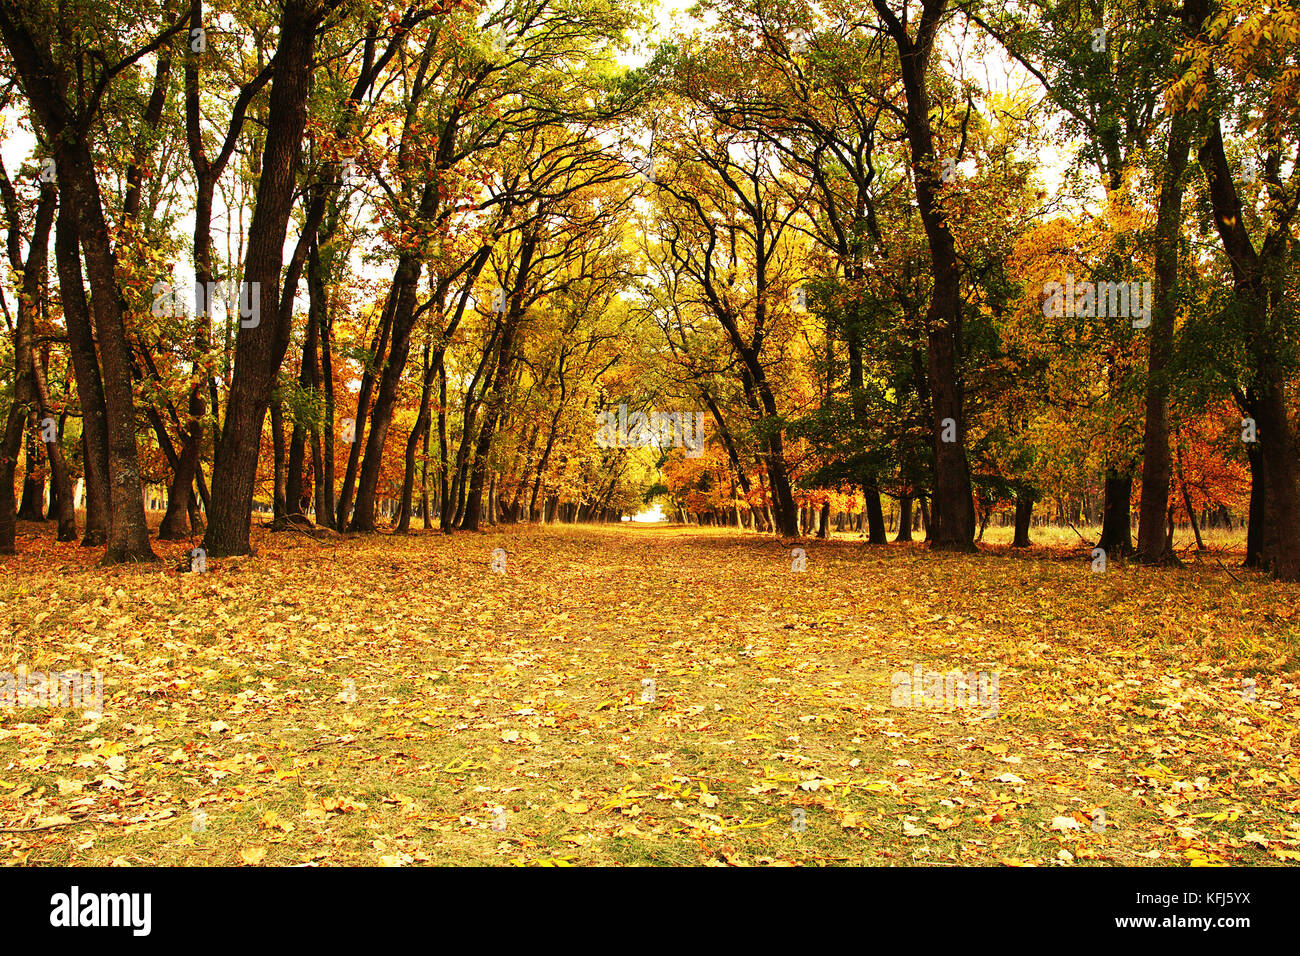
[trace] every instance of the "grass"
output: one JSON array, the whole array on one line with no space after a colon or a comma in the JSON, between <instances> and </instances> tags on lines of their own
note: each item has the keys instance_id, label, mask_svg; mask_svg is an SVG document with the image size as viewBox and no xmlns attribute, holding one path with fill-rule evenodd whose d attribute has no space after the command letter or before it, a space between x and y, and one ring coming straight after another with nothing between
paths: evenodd
<instances>
[{"instance_id":1,"label":"grass","mask_svg":"<svg viewBox=\"0 0 1300 956\"><path fill-rule=\"evenodd\" d=\"M210 561L206 574L176 574L183 544L160 567L95 569L94 554L31 528L0 580L0 669L99 669L105 676L104 714L33 708L0 709L0 855L10 864L746 864L1053 865L1288 864L1300 859L1300 791L1295 764L1299 589L1208 560L1169 571L1116 563L1097 575L1081 542L1034 529L1047 546L1018 553L991 527L980 555L933 555L918 544L868 548L854 533L805 542L807 571L791 572L790 543L729 529L622 527L503 528L488 534L350 537L329 543L256 531L256 557ZM997 710L900 706L890 697L893 674L922 670L997 673ZM488 570L495 547L509 552L506 575Z\"/></svg>"}]
</instances>

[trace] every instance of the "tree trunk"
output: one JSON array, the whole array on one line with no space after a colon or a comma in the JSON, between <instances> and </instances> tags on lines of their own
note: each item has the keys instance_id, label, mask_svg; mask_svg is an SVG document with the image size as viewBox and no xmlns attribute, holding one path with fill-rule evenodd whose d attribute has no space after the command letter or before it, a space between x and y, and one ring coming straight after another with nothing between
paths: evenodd
<instances>
[{"instance_id":1,"label":"tree trunk","mask_svg":"<svg viewBox=\"0 0 1300 956\"><path fill-rule=\"evenodd\" d=\"M76 540L77 534L76 527L74 486L61 445L62 428L60 424L55 430L52 441L46 443L47 455L51 467L52 510L58 517L57 541L64 542ZM52 419L53 413L50 404L45 371L40 361L33 355L32 379L40 420Z\"/></svg>"},{"instance_id":2,"label":"tree trunk","mask_svg":"<svg viewBox=\"0 0 1300 956\"><path fill-rule=\"evenodd\" d=\"M447 398L447 387L445 365L439 367L439 405L438 420L439 442L439 490L440 528L444 534L450 533L451 529L450 518L449 453L446 422Z\"/></svg>"},{"instance_id":3,"label":"tree trunk","mask_svg":"<svg viewBox=\"0 0 1300 956\"><path fill-rule=\"evenodd\" d=\"M1101 536L1097 546L1106 552L1109 557L1123 556L1132 553L1131 510L1132 477L1112 469L1107 472L1105 483L1104 509ZM1162 532L1164 511L1162 508Z\"/></svg>"},{"instance_id":4,"label":"tree trunk","mask_svg":"<svg viewBox=\"0 0 1300 956\"><path fill-rule=\"evenodd\" d=\"M1196 542L1198 552L1204 552L1206 549L1192 504L1190 494L1182 472L1181 450L1178 465L1178 478L1181 489L1183 502Z\"/></svg>"},{"instance_id":5,"label":"tree trunk","mask_svg":"<svg viewBox=\"0 0 1300 956\"><path fill-rule=\"evenodd\" d=\"M25 445L26 447L23 488L17 515L19 520L41 522L45 521L45 478L40 469L40 458L36 436L39 429L39 419L35 408L32 408L28 416Z\"/></svg>"},{"instance_id":6,"label":"tree trunk","mask_svg":"<svg viewBox=\"0 0 1300 956\"><path fill-rule=\"evenodd\" d=\"M432 526L431 503L429 495L428 470L430 455L430 429L427 422L422 436L423 448L423 457L421 473L421 514L424 530L430 530ZM435 497L438 490L435 486Z\"/></svg>"},{"instance_id":7,"label":"tree trunk","mask_svg":"<svg viewBox=\"0 0 1300 956\"><path fill-rule=\"evenodd\" d=\"M477 416L487 390L485 385L482 393L475 395L483 376L495 354L497 338L501 331L501 323L497 323L492 330L477 368L466 389L462 417L462 432L457 455L455 472L451 487L451 520L443 528L460 527L464 517L473 449L477 448L476 433Z\"/></svg>"},{"instance_id":8,"label":"tree trunk","mask_svg":"<svg viewBox=\"0 0 1300 956\"><path fill-rule=\"evenodd\" d=\"M151 548L143 504L144 488L139 466L136 442L136 421L130 350L126 337L122 299L117 285L116 266L93 163L85 141L58 149L58 175L61 191L74 214L92 296L90 302L102 374L108 454L108 532L103 564L157 560Z\"/></svg>"},{"instance_id":9,"label":"tree trunk","mask_svg":"<svg viewBox=\"0 0 1300 956\"><path fill-rule=\"evenodd\" d=\"M513 291L505 304L506 311L503 321L495 376L485 395L485 413L476 448L462 528L471 531L479 530L482 498L491 444L505 404L507 383L515 358L516 333L523 314L523 305L520 298L529 276L538 242L537 236L529 232L521 243L518 266Z\"/></svg>"},{"instance_id":10,"label":"tree trunk","mask_svg":"<svg viewBox=\"0 0 1300 956\"><path fill-rule=\"evenodd\" d=\"M272 463L273 481L272 504L273 524L278 527L286 515L286 482L285 467L286 445L283 418L283 406L279 393L273 392L269 408L272 428L272 445L273 459Z\"/></svg>"},{"instance_id":11,"label":"tree trunk","mask_svg":"<svg viewBox=\"0 0 1300 956\"><path fill-rule=\"evenodd\" d=\"M1138 559L1147 564L1161 564L1176 560L1166 545L1164 526L1169 499L1171 476L1168 415L1170 383L1167 369L1173 349L1174 327L1179 305L1179 240L1181 231L1184 178L1196 118L1189 112L1179 112L1172 117L1158 205L1155 239L1154 301L1150 331L1141 499L1139 503ZM1194 0L1183 5L1184 34L1189 37L1199 32L1200 21Z\"/></svg>"},{"instance_id":12,"label":"tree trunk","mask_svg":"<svg viewBox=\"0 0 1300 956\"><path fill-rule=\"evenodd\" d=\"M895 538L896 542L912 542L913 506L913 498L911 494L902 494L899 498L899 518L898 531Z\"/></svg>"},{"instance_id":13,"label":"tree trunk","mask_svg":"<svg viewBox=\"0 0 1300 956\"><path fill-rule=\"evenodd\" d=\"M1030 526L1034 502L1032 495L1022 489L1017 494L1016 498L1013 548L1026 548L1031 546L1030 533Z\"/></svg>"},{"instance_id":14,"label":"tree trunk","mask_svg":"<svg viewBox=\"0 0 1300 956\"><path fill-rule=\"evenodd\" d=\"M940 197L940 181L932 131L927 71L935 36L947 6L946 0L932 0L922 5L915 38L908 34L908 24L898 20L886 0L873 2L898 50L906 102L904 125L910 149L916 201L926 235L931 265L932 291L925 324L928 341L928 371L934 465L933 512L927 520L927 540L938 550L974 551L975 517L970 472L964 444L965 428L961 371L961 321L960 274L954 241Z\"/></svg>"},{"instance_id":15,"label":"tree trunk","mask_svg":"<svg viewBox=\"0 0 1300 956\"><path fill-rule=\"evenodd\" d=\"M13 554L16 550L16 510L14 496L14 482L18 457L30 418L40 405L35 382L37 363L33 342L36 315L47 269L48 241L53 222L57 194L51 185L42 186L26 262L20 260L19 243L20 220L12 188L6 179L3 183L10 230L9 242L11 265L21 277L16 322L14 328L14 357L13 398L0 442L0 554ZM34 455L29 444L27 471L31 471Z\"/></svg>"},{"instance_id":16,"label":"tree trunk","mask_svg":"<svg viewBox=\"0 0 1300 956\"><path fill-rule=\"evenodd\" d=\"M306 512L310 504L310 498L304 494L304 477L308 428L306 423L298 421L296 415L290 438L285 492L286 520L297 523L306 523ZM319 367L317 352L319 337L319 324L318 317L309 305L307 336L303 347L298 380L299 388L303 394L314 395L317 391Z\"/></svg>"},{"instance_id":17,"label":"tree trunk","mask_svg":"<svg viewBox=\"0 0 1300 956\"><path fill-rule=\"evenodd\" d=\"M375 530L375 500L387 434L391 423L401 379L409 353L410 337L413 329L417 295L417 287L422 265L417 257L408 255L401 257L390 293L392 318L391 325L391 342L386 359L382 361L379 386L370 416L364 458L360 467L354 511L349 527L351 531L370 532ZM359 408L358 422L363 414Z\"/></svg>"},{"instance_id":18,"label":"tree trunk","mask_svg":"<svg viewBox=\"0 0 1300 956\"><path fill-rule=\"evenodd\" d=\"M864 499L864 506L868 531L868 544L883 544L888 543L879 488L875 484L863 487Z\"/></svg>"},{"instance_id":19,"label":"tree trunk","mask_svg":"<svg viewBox=\"0 0 1300 956\"><path fill-rule=\"evenodd\" d=\"M316 524L336 530L336 502L334 492L335 468L336 463L334 441L335 434L331 328L324 274L319 252L319 242L313 242L308 253L307 278L309 301L309 317L317 323L319 339L319 373L316 377L322 389L323 405L323 420L319 431L313 433L313 462L316 490ZM326 235L330 235L333 230L326 228Z\"/></svg>"},{"instance_id":20,"label":"tree trunk","mask_svg":"<svg viewBox=\"0 0 1300 956\"><path fill-rule=\"evenodd\" d=\"M278 47L274 59L265 140L244 273L250 297L258 303L257 324L248 327L241 321L236 340L236 362L213 472L213 505L204 539L206 553L216 557L248 553L252 503L263 423L290 328L280 328L292 322L292 308L280 309L281 276L286 231L292 204L305 120L316 29L321 10L306 0L287 0L281 16Z\"/></svg>"},{"instance_id":21,"label":"tree trunk","mask_svg":"<svg viewBox=\"0 0 1300 956\"><path fill-rule=\"evenodd\" d=\"M71 212L83 253L92 294L91 304L102 374L108 454L109 529L104 563L153 560L143 508L143 490L135 441L135 413L131 374L131 356L125 330L121 292L117 285L116 264L96 173L90 128L94 115L80 115L65 99L73 83L51 53L49 36L42 34L39 44L10 5L0 6L0 29L12 60L12 65L42 129L42 139L54 149L60 202Z\"/></svg>"},{"instance_id":22,"label":"tree trunk","mask_svg":"<svg viewBox=\"0 0 1300 956\"><path fill-rule=\"evenodd\" d=\"M430 343L426 341L423 356L421 393L417 418L406 443L403 479L400 501L400 514L395 532L402 534L409 533L415 477L417 449L424 443L427 452L427 439L431 416L430 408L433 379L437 373L432 360ZM427 493L423 499L427 510ZM443 359L440 351L438 361Z\"/></svg>"},{"instance_id":23,"label":"tree trunk","mask_svg":"<svg viewBox=\"0 0 1300 956\"><path fill-rule=\"evenodd\" d=\"M1242 317L1250 366L1250 404L1257 427L1260 469L1251 471L1256 482L1262 477L1265 485L1262 498L1264 525L1259 541L1261 563L1281 580L1300 581L1300 468L1296 460L1296 437L1288 414L1286 361L1282 352L1284 337L1278 333L1272 314L1287 308L1281 277L1289 243L1266 240L1258 253L1245 226L1243 209L1226 158L1220 125L1217 116L1198 154L1209 183L1217 230L1233 272L1234 292ZM1275 228L1274 235L1286 235L1290 223ZM1252 514L1252 531L1257 525ZM1271 215L1284 215L1276 209Z\"/></svg>"},{"instance_id":24,"label":"tree trunk","mask_svg":"<svg viewBox=\"0 0 1300 956\"><path fill-rule=\"evenodd\" d=\"M1263 472L1262 456L1257 444L1247 444L1247 452L1252 478L1248 509L1245 567L1264 569L1264 551L1263 544L1266 515L1268 510L1266 504L1267 482Z\"/></svg>"}]
</instances>

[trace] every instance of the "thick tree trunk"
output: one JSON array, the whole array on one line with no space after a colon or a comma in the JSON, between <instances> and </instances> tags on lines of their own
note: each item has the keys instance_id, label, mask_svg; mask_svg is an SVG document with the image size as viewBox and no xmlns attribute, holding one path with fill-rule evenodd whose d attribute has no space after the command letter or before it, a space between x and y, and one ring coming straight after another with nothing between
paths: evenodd
<instances>
[{"instance_id":1,"label":"thick tree trunk","mask_svg":"<svg viewBox=\"0 0 1300 956\"><path fill-rule=\"evenodd\" d=\"M1258 253L1245 226L1243 209L1226 158L1219 120L1214 118L1209 135L1198 155L1206 173L1218 231L1233 272L1235 297L1241 309L1250 363L1250 403L1257 428L1260 469L1252 469L1255 480L1265 479L1262 499L1264 524L1259 542L1261 563L1277 577L1287 581L1300 581L1300 466L1296 461L1297 441L1288 413L1286 362L1282 354L1284 337L1278 331L1272 314L1285 308L1286 294L1281 285L1282 261L1288 254L1286 241L1267 240ZM1275 237L1287 234L1287 227L1273 231ZM1257 525L1252 514L1252 529Z\"/></svg>"},{"instance_id":2,"label":"thick tree trunk","mask_svg":"<svg viewBox=\"0 0 1300 956\"><path fill-rule=\"evenodd\" d=\"M40 459L36 437L39 429L39 420L35 408L31 408L28 418L27 427L25 431L25 459L23 488L17 515L19 520L41 522L45 521L45 477L41 474Z\"/></svg>"},{"instance_id":3,"label":"thick tree trunk","mask_svg":"<svg viewBox=\"0 0 1300 956\"><path fill-rule=\"evenodd\" d=\"M901 77L906 97L905 129L909 145L917 205L926 235L931 264L932 290L926 321L934 471L933 506L926 536L935 550L974 551L975 517L969 466L964 445L965 426L961 372L961 309L959 265L954 241L939 194L941 190L932 130L927 71L937 27L947 8L946 0L932 0L922 6L915 38L908 34L909 24L899 21L886 0L873 0L900 54Z\"/></svg>"},{"instance_id":4,"label":"thick tree trunk","mask_svg":"<svg viewBox=\"0 0 1300 956\"><path fill-rule=\"evenodd\" d=\"M109 520L107 547L101 562L108 564L157 560L150 545L143 503L143 488L136 443L136 421L130 348L126 336L122 301L117 284L116 266L92 157L84 140L73 144L67 144L57 149L59 182L67 184L65 195L75 214L92 297L91 307L102 375L108 448Z\"/></svg>"},{"instance_id":5,"label":"thick tree trunk","mask_svg":"<svg viewBox=\"0 0 1300 956\"><path fill-rule=\"evenodd\" d=\"M1125 556L1132 552L1131 511L1132 477L1113 470L1106 472L1104 506L1101 536L1097 546L1106 552L1109 557Z\"/></svg>"},{"instance_id":6,"label":"thick tree trunk","mask_svg":"<svg viewBox=\"0 0 1300 956\"><path fill-rule=\"evenodd\" d=\"M898 531L895 538L896 542L912 542L913 506L913 498L911 494L902 494L899 498L899 520Z\"/></svg>"},{"instance_id":7,"label":"thick tree trunk","mask_svg":"<svg viewBox=\"0 0 1300 956\"><path fill-rule=\"evenodd\" d=\"M257 302L256 324L248 327L241 321L236 340L236 363L213 472L213 506L203 544L209 555L216 557L249 553L252 500L263 424L289 329L279 328L285 319L280 308L281 276L286 231L292 204L309 91L318 8L305 0L287 0L282 13L269 102L268 122L243 277L252 300Z\"/></svg>"},{"instance_id":8,"label":"thick tree trunk","mask_svg":"<svg viewBox=\"0 0 1300 956\"><path fill-rule=\"evenodd\" d=\"M879 487L874 485L863 486L864 502L869 544L884 544L888 542Z\"/></svg>"},{"instance_id":9,"label":"thick tree trunk","mask_svg":"<svg viewBox=\"0 0 1300 956\"><path fill-rule=\"evenodd\" d=\"M1033 497L1027 492L1022 490L1017 493L1015 507L1015 515L1014 536L1012 544L1012 548L1026 548L1031 546L1030 529L1034 502Z\"/></svg>"}]
</instances>

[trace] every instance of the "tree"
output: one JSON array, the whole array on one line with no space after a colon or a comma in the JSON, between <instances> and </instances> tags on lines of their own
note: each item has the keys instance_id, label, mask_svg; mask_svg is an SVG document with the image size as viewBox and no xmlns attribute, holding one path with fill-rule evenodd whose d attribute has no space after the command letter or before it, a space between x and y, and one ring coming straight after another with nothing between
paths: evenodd
<instances>
[{"instance_id":1,"label":"tree","mask_svg":"<svg viewBox=\"0 0 1300 956\"><path fill-rule=\"evenodd\" d=\"M939 29L947 11L947 0L923 0L915 31L894 12L886 0L873 0L873 5L897 51L906 107L903 120L910 152L916 197L927 239L931 263L931 295L926 322L935 483L931 517L931 546L941 550L974 550L975 519L970 470L965 448L966 426L961 375L961 322L960 271L955 246L941 194L940 158L936 152L932 127L929 67Z\"/></svg>"},{"instance_id":2,"label":"tree","mask_svg":"<svg viewBox=\"0 0 1300 956\"><path fill-rule=\"evenodd\" d=\"M338 0L286 0L280 19L278 45L271 66L272 75L265 141L241 291L253 307L252 322L241 321L237 335L235 369L221 432L216 446L212 485L213 506L203 546L212 557L248 553L253 491L260 448L259 438L277 373L291 334L293 302L297 281L281 283L284 242L291 208L310 85L312 59L317 29Z\"/></svg>"},{"instance_id":3,"label":"tree","mask_svg":"<svg viewBox=\"0 0 1300 956\"><path fill-rule=\"evenodd\" d=\"M104 50L88 45L86 34L72 28L76 19L89 20L98 14L92 3L78 16L61 9L56 16L36 22L27 19L34 13L5 1L0 4L0 30L30 104L55 159L60 203L71 211L67 229L74 230L85 258L102 380L106 428L109 517L105 563L154 560L144 516L143 491L136 444L131 355L126 333L123 296L117 282L115 256L95 168L92 127L112 80L143 57L161 48L180 28L179 23L156 30L152 25L123 23ZM68 284L63 288L65 304L80 293ZM151 38L132 49L129 44L141 34ZM82 392L83 402L94 390L90 382Z\"/></svg>"}]
</instances>

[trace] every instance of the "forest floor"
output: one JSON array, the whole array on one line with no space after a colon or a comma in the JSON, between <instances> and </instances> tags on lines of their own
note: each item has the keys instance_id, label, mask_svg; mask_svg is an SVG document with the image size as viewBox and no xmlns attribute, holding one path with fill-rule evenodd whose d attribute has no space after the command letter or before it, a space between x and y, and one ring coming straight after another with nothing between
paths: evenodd
<instances>
[{"instance_id":1,"label":"forest floor","mask_svg":"<svg viewBox=\"0 0 1300 956\"><path fill-rule=\"evenodd\" d=\"M0 559L0 670L102 671L104 712L26 707L0 709L0 861L41 865L784 864L1293 865L1300 860L1300 770L1294 754L1300 711L1300 590L1239 569L1240 555L1162 571L1114 561L1098 574L1073 531L1024 553L989 544L979 555L933 555L918 544L870 548L855 534L802 542L807 570L792 571L791 542L730 530L623 524L617 527L506 528L486 534L346 537L322 543L300 534L255 531L256 557L210 561L201 575L174 571L186 545L155 543L165 562L149 568L95 568L96 551L53 542L53 528L23 525L19 556ZM954 669L970 675L969 694L934 707L907 694L900 681ZM491 570L493 548L508 552L504 574Z\"/></svg>"}]
</instances>

